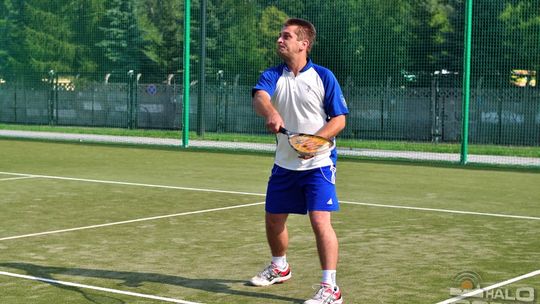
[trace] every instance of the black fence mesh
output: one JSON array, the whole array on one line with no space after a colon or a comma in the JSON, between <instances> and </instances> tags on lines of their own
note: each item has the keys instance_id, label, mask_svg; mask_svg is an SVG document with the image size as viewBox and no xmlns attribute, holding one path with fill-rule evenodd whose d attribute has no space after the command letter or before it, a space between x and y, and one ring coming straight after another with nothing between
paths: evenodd
<instances>
[{"instance_id":1,"label":"black fence mesh","mask_svg":"<svg viewBox=\"0 0 540 304\"><path fill-rule=\"evenodd\" d=\"M194 131L255 134L266 134L262 120L255 115L251 107L251 89L263 69L280 62L275 53L275 42L282 23L288 17L306 18L314 23L318 31L317 41L312 52L312 61L332 69L340 82L350 109L347 128L340 137L350 139L397 140L435 142L460 142L461 135L464 22L464 0L379 1L375 0L338 0L334 1L272 0L261 1L238 0L192 0L190 129ZM92 0L36 1L0 0L0 122L9 123L160 129L183 129L182 64L184 0ZM537 84L537 73L540 69L540 0L473 0L472 88L469 131L471 143L505 145L540 146L540 91ZM203 36L205 49L204 67L200 65ZM201 15L202 3L207 14Z\"/></svg>"}]
</instances>

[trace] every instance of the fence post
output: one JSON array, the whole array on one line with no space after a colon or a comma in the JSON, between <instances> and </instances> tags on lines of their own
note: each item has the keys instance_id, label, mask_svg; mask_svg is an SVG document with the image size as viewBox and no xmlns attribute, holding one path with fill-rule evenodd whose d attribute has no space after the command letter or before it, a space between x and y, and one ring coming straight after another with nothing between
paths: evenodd
<instances>
[{"instance_id":1,"label":"fence post","mask_svg":"<svg viewBox=\"0 0 540 304\"><path fill-rule=\"evenodd\" d=\"M48 124L51 125L55 125L55 122L57 122L57 119L55 119L55 112L57 112L57 97L56 90L58 89L58 85L57 76L54 70L50 70L48 74L49 78L48 79L49 84L48 105Z\"/></svg>"},{"instance_id":2,"label":"fence post","mask_svg":"<svg viewBox=\"0 0 540 304\"><path fill-rule=\"evenodd\" d=\"M127 123L128 129L133 129L133 117L134 97L133 93L134 79L134 72L133 70L129 70L127 74L128 74L127 91L128 98L127 99Z\"/></svg>"},{"instance_id":3,"label":"fence post","mask_svg":"<svg viewBox=\"0 0 540 304\"><path fill-rule=\"evenodd\" d=\"M467 164L468 159L469 123L470 93L471 64L471 55L472 33L472 16L473 0L465 0L465 24L464 31L465 31L464 56L463 91L462 102L462 135L461 152L460 163L463 165Z\"/></svg>"},{"instance_id":4,"label":"fence post","mask_svg":"<svg viewBox=\"0 0 540 304\"><path fill-rule=\"evenodd\" d=\"M133 85L133 117L133 128L137 129L138 127L139 101L139 95L138 97L139 88L138 90L140 78L142 77L142 73L138 73L135 78Z\"/></svg>"},{"instance_id":5,"label":"fence post","mask_svg":"<svg viewBox=\"0 0 540 304\"><path fill-rule=\"evenodd\" d=\"M190 12L190 0L184 0L184 8L185 12L184 19L184 50L183 63L184 67L183 104L183 121L182 144L184 148L188 148L189 134L189 114L190 92L190 23L191 19Z\"/></svg>"},{"instance_id":6,"label":"fence post","mask_svg":"<svg viewBox=\"0 0 540 304\"><path fill-rule=\"evenodd\" d=\"M206 0L200 0L200 12L201 16L200 33L200 42L199 81L198 92L197 115L197 135L204 136L205 130L205 125L204 121L205 117L204 112L205 92L206 88L206 72L205 74L206 51Z\"/></svg>"},{"instance_id":7,"label":"fence post","mask_svg":"<svg viewBox=\"0 0 540 304\"><path fill-rule=\"evenodd\" d=\"M13 99L14 103L13 109L14 113L14 122L16 123L18 122L17 111L18 102L17 97L17 91L19 87L19 82L18 78L15 82L14 93Z\"/></svg>"},{"instance_id":8,"label":"fence post","mask_svg":"<svg viewBox=\"0 0 540 304\"><path fill-rule=\"evenodd\" d=\"M59 83L59 77L58 73L56 73L55 78L55 82L54 101L54 121L55 125L58 125L59 113L59 92L60 88Z\"/></svg>"}]
</instances>

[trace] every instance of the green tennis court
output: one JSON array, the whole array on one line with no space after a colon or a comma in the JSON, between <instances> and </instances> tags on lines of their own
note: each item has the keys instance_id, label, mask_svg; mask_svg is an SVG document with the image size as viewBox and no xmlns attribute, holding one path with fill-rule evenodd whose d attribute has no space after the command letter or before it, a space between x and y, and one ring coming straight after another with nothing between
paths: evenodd
<instances>
[{"instance_id":1,"label":"green tennis court","mask_svg":"<svg viewBox=\"0 0 540 304\"><path fill-rule=\"evenodd\" d=\"M291 216L289 224L291 242L288 257L293 270L293 279L281 285L262 288L247 286L246 281L263 267L269 259L263 224L265 186L272 161L272 156L241 153L229 153L117 146L53 143L34 141L0 140L0 292L3 303L301 303L313 294L309 285L318 283L320 273L313 235L307 217ZM338 278L346 303L438 303L452 298L451 289L459 288L464 281L462 274L474 274L483 288L504 282L472 300L455 300L451 303L513 303L536 303L540 284L540 237L540 174L531 171L476 168L439 167L423 165L343 160L338 165L338 194L342 202L342 210L334 215L334 225L340 239L340 259Z\"/></svg>"}]
</instances>

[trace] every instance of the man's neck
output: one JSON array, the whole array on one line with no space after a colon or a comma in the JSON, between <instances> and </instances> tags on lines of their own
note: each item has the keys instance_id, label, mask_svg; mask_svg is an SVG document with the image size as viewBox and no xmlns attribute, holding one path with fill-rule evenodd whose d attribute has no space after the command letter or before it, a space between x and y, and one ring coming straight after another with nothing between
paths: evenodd
<instances>
[{"instance_id":1,"label":"man's neck","mask_svg":"<svg viewBox=\"0 0 540 304\"><path fill-rule=\"evenodd\" d=\"M308 61L308 59L304 57L299 57L301 58L296 58L292 60L289 60L285 62L290 71L296 76L297 75L298 75L301 70L307 65Z\"/></svg>"}]
</instances>

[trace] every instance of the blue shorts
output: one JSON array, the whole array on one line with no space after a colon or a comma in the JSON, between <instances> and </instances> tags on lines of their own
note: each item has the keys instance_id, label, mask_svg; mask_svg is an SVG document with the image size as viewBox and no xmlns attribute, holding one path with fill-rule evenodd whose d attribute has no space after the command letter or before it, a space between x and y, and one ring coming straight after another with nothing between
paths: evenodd
<instances>
[{"instance_id":1,"label":"blue shorts","mask_svg":"<svg viewBox=\"0 0 540 304\"><path fill-rule=\"evenodd\" d=\"M330 166L303 171L298 171L290 170L274 165L268 184L266 199L266 211L270 213L290 213L305 214L309 211L335 211L339 210L339 205L336 193L335 184L335 174L336 170L334 166Z\"/></svg>"}]
</instances>

